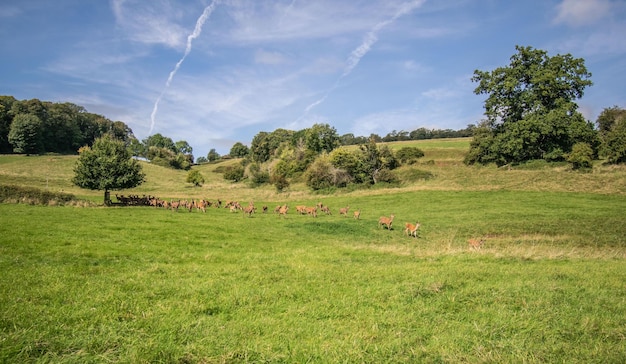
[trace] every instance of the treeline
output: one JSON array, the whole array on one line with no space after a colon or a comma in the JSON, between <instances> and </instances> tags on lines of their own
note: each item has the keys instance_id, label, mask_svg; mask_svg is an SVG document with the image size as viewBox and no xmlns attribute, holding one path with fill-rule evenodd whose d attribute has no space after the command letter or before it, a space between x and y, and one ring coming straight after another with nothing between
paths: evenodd
<instances>
[{"instance_id":1,"label":"treeline","mask_svg":"<svg viewBox=\"0 0 626 364\"><path fill-rule=\"evenodd\" d=\"M421 140L447 138L471 137L475 127L474 125L468 125L466 128L458 130L448 129L430 129L421 127L409 132L404 130L398 131L394 130L383 137L382 137L377 134L372 134L368 137L362 136L355 136L349 133L340 136L340 141L342 145L359 145L367 143L371 140L378 142L391 142L400 141Z\"/></svg>"},{"instance_id":2,"label":"treeline","mask_svg":"<svg viewBox=\"0 0 626 364\"><path fill-rule=\"evenodd\" d=\"M0 153L13 153L36 154L49 152L60 153L76 153L80 147L92 144L95 139L105 134L109 134L120 140L128 142L134 137L132 131L123 121L112 121L101 115L87 112L83 107L68 102L62 103L55 103L36 99L26 100L18 100L11 96L0 96Z\"/></svg>"}]
</instances>

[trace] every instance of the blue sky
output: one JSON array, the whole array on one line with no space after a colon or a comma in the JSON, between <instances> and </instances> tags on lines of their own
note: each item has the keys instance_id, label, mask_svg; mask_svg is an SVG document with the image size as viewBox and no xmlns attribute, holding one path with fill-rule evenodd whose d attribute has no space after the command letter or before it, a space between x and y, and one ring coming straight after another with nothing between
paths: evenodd
<instances>
[{"instance_id":1,"label":"blue sky","mask_svg":"<svg viewBox=\"0 0 626 364\"><path fill-rule=\"evenodd\" d=\"M317 123L329 123L340 135L348 133L364 136L421 128L461 129L482 119L484 95L474 95L471 77L475 69L486 71L508 65L517 44L546 50L551 55L569 53L584 60L594 83L578 103L583 114L593 122L604 108L616 105L626 108L626 2L622 0L414 0L215 0L25 0L0 3L0 94L29 99L75 103L94 113L127 123L140 140L158 132L176 141L185 140L193 147L195 157L205 156L212 147L225 155L236 141L248 144L259 131L271 132L278 128L301 130Z\"/></svg>"}]
</instances>

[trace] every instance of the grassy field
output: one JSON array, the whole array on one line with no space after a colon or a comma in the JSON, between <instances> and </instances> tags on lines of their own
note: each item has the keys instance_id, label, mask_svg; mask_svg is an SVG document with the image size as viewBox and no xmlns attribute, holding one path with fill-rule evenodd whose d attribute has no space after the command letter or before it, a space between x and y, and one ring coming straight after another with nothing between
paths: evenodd
<instances>
[{"instance_id":1,"label":"grassy field","mask_svg":"<svg viewBox=\"0 0 626 364\"><path fill-rule=\"evenodd\" d=\"M461 163L467 140L413 142L426 152L423 163L399 172L410 175L415 168L433 173L434 178L403 183L400 187L314 195L298 184L278 195L271 188L249 189L243 184L229 184L212 171L216 165L198 166L208 183L197 189L183 183L186 174L145 164L148 183L128 193L149 194L172 198L234 199L272 207L285 203L292 207L287 216L257 213L250 217L211 207L206 213L139 207L87 208L0 203L0 362L135 363L333 362L511 362L623 363L626 359L626 182L626 169L597 165L592 173L573 173L564 166L533 165L509 170L492 167L466 167ZM82 197L100 199L102 193L74 189L68 182L75 157L61 156L22 157L0 155L0 184L18 183L74 193ZM295 214L295 205L321 202L331 207L334 215L304 216ZM404 222L422 223L418 239L403 235ZM337 215L339 206L362 210L361 220ZM396 214L391 231L377 227L379 216ZM468 250L468 238L485 238L481 251Z\"/></svg>"}]
</instances>

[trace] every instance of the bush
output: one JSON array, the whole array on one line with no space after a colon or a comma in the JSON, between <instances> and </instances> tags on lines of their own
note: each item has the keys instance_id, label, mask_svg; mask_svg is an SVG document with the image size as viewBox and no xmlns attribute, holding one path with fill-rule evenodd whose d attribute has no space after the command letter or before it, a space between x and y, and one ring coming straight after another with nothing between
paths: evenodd
<instances>
[{"instance_id":1,"label":"bush","mask_svg":"<svg viewBox=\"0 0 626 364\"><path fill-rule=\"evenodd\" d=\"M413 164L420 158L424 156L424 152L420 149L416 147L404 147L396 152L396 156L402 164Z\"/></svg>"},{"instance_id":2,"label":"bush","mask_svg":"<svg viewBox=\"0 0 626 364\"><path fill-rule=\"evenodd\" d=\"M11 202L47 205L64 205L76 200L74 195L60 192L54 192L46 191L35 188L10 185L0 185L0 203Z\"/></svg>"},{"instance_id":3,"label":"bush","mask_svg":"<svg viewBox=\"0 0 626 364\"><path fill-rule=\"evenodd\" d=\"M572 151L569 155L567 161L572 164L572 169L577 170L587 170L592 168L593 156L594 153L591 147L586 143L577 143L572 147Z\"/></svg>"},{"instance_id":4,"label":"bush","mask_svg":"<svg viewBox=\"0 0 626 364\"><path fill-rule=\"evenodd\" d=\"M190 170L187 175L186 182L194 184L194 186L202 186L202 185L205 181L205 180L201 173L197 170Z\"/></svg>"},{"instance_id":5,"label":"bush","mask_svg":"<svg viewBox=\"0 0 626 364\"><path fill-rule=\"evenodd\" d=\"M234 182L238 182L242 180L244 176L244 169L242 165L238 164L238 165L227 167L224 168L223 176L225 180L233 181Z\"/></svg>"}]
</instances>

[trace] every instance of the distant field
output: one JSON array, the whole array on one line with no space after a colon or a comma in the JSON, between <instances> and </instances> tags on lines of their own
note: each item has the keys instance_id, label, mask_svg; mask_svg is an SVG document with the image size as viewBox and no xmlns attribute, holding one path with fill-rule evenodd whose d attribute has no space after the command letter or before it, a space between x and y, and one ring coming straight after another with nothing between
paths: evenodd
<instances>
[{"instance_id":1,"label":"distant field","mask_svg":"<svg viewBox=\"0 0 626 364\"><path fill-rule=\"evenodd\" d=\"M397 172L404 176L419 175L418 170L430 172L433 178L410 180L397 187L347 191L326 195L314 194L298 183L279 195L270 187L254 189L224 181L212 165L197 166L208 182L199 189L184 183L185 173L143 163L148 182L135 190L118 192L156 195L169 198L235 199L245 205L252 201L259 210L251 217L212 207L205 213L145 207L71 207L0 203L0 362L238 363L243 362L489 362L506 363L535 362L622 363L626 358L626 223L626 168L597 165L592 173L571 172L566 166L536 164L510 169L464 166L462 160L468 139L391 143L393 149L406 145L421 147L427 155L415 166L404 166ZM98 201L103 193L79 190L68 183L76 156L0 156L0 184L18 184L65 191ZM313 205L319 202L331 207L332 215L307 216L295 214L295 205ZM291 207L286 217L259 213L264 204L271 210L280 203ZM418 239L404 235L404 222L421 222ZM392 231L379 227L378 218L395 214ZM486 239L482 250L469 250L467 239ZM350 206L348 217L338 216L338 208ZM361 210L361 219L351 217L355 209Z\"/></svg>"}]
</instances>

